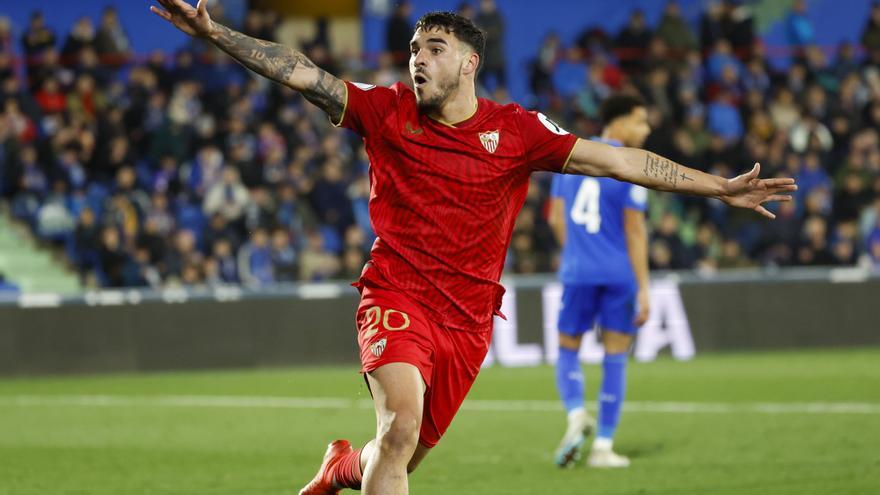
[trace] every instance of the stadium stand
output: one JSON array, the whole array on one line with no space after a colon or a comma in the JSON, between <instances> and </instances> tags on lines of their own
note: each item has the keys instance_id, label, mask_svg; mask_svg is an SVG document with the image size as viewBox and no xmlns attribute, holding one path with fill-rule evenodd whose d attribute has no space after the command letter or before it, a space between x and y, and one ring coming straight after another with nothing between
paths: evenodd
<instances>
[{"instance_id":1,"label":"stadium stand","mask_svg":"<svg viewBox=\"0 0 880 495\"><path fill-rule=\"evenodd\" d=\"M373 236L368 219L368 162L355 135L334 130L322 113L293 93L255 78L225 56L197 43L173 53L138 54L113 9L106 9L96 25L86 16L68 25L49 26L38 11L18 37L7 20L0 19L0 191L3 209L45 246L59 253L84 287L150 287L237 284L259 287L286 281L355 278L368 254ZM684 20L676 3L670 3L653 26L637 11L617 34L588 25L569 47L551 33L534 52L529 74L527 103L552 115L581 137L596 133L598 102L613 91L639 92L648 100L653 133L645 147L692 166L731 177L761 161L765 174L795 176L801 187L795 202L778 205L776 222L765 222L704 199L651 196L651 264L655 269L694 269L704 271L753 266L880 264L880 6L868 12L860 45L841 43L832 54L814 44L813 27L798 2L787 18L788 46L769 47L755 34L754 21L734 2L721 2L702 13L698 27ZM518 274L554 270L557 249L544 216L550 177L537 174L514 232L507 267ZM330 37L319 36L300 47L322 67L348 78L385 85L409 78L389 51L370 64L356 58L334 58ZM274 14L253 10L241 28L250 34L273 40L280 20ZM503 54L494 56L483 94L503 102L507 97ZM475 18L489 23L498 37L500 18L476 10ZM783 50L785 65L770 63Z\"/></svg>"}]
</instances>

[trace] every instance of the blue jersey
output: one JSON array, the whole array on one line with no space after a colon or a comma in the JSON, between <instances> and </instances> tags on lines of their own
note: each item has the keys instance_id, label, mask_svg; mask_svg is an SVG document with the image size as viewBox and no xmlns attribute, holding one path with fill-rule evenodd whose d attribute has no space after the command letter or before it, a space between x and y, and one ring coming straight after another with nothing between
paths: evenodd
<instances>
[{"instance_id":1,"label":"blue jersey","mask_svg":"<svg viewBox=\"0 0 880 495\"><path fill-rule=\"evenodd\" d=\"M624 227L624 209L629 208L645 212L647 204L647 191L643 187L609 178L558 174L553 177L551 196L563 199L566 228L566 239L563 247L559 278L562 283L568 285L630 283L635 278L629 257ZM621 146L615 141L602 141L615 146Z\"/></svg>"}]
</instances>

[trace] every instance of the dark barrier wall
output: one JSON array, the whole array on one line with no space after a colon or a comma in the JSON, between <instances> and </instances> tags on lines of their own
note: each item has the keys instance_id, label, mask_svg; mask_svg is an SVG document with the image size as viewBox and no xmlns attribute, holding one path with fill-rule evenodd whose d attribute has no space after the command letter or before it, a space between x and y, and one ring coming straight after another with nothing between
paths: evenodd
<instances>
[{"instance_id":1,"label":"dark barrier wall","mask_svg":"<svg viewBox=\"0 0 880 495\"><path fill-rule=\"evenodd\" d=\"M773 283L681 284L680 289L697 349L701 350L713 350L800 347L807 346L848 346L880 344L880 279L858 283L834 283L814 281Z\"/></svg>"},{"instance_id":2,"label":"dark barrier wall","mask_svg":"<svg viewBox=\"0 0 880 495\"><path fill-rule=\"evenodd\" d=\"M353 290L344 290L317 298L285 297L248 297L224 303L208 297L183 303L144 301L102 303L68 302L56 307L21 307L17 304L0 304L0 374L27 374L165 370L337 363L358 363L354 323L357 298ZM681 283L678 287L697 351L824 346L880 345L880 279L854 283L832 283L828 281ZM516 343L544 344L546 326L544 288L549 279L517 284L513 323Z\"/></svg>"},{"instance_id":3,"label":"dark barrier wall","mask_svg":"<svg viewBox=\"0 0 880 495\"><path fill-rule=\"evenodd\" d=\"M315 300L291 299L253 299L230 302L200 301L177 304L154 302L108 306L66 305L55 308L21 308L14 306L0 306L0 373L21 374L186 369L354 362L358 361L353 321L358 298L351 294L339 298Z\"/></svg>"}]
</instances>

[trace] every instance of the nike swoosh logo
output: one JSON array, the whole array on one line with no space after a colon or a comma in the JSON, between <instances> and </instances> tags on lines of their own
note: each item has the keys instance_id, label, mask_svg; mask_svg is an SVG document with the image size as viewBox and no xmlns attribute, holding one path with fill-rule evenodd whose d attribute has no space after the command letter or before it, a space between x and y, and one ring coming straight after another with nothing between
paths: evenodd
<instances>
[{"instance_id":1,"label":"nike swoosh logo","mask_svg":"<svg viewBox=\"0 0 880 495\"><path fill-rule=\"evenodd\" d=\"M407 121L405 125L406 128L409 133L413 135L420 135L424 133L424 130L421 128L414 128L412 124L408 121Z\"/></svg>"}]
</instances>

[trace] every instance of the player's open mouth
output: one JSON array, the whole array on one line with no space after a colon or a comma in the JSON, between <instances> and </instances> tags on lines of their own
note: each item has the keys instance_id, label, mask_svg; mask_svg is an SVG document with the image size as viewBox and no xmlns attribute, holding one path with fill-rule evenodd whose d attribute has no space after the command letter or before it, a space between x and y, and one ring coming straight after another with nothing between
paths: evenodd
<instances>
[{"instance_id":1,"label":"player's open mouth","mask_svg":"<svg viewBox=\"0 0 880 495\"><path fill-rule=\"evenodd\" d=\"M428 81L426 77L424 75L420 74L416 74L413 78L416 87L418 87L424 85Z\"/></svg>"}]
</instances>

